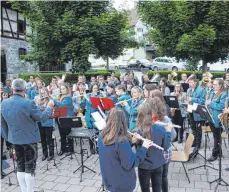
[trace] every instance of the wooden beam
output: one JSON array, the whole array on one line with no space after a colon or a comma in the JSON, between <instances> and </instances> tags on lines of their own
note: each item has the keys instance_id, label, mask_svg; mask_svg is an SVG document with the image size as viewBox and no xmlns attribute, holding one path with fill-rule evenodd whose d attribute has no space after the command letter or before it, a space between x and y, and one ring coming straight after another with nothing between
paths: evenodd
<instances>
[{"instance_id":1,"label":"wooden beam","mask_svg":"<svg viewBox=\"0 0 229 192\"><path fill-rule=\"evenodd\" d=\"M1 33L3 36L3 10L1 5Z\"/></svg>"},{"instance_id":2,"label":"wooden beam","mask_svg":"<svg viewBox=\"0 0 229 192\"><path fill-rule=\"evenodd\" d=\"M17 38L19 38L19 33L18 20L18 11L17 13Z\"/></svg>"},{"instance_id":3,"label":"wooden beam","mask_svg":"<svg viewBox=\"0 0 229 192\"><path fill-rule=\"evenodd\" d=\"M8 20L11 32L13 37L14 37L13 31L12 28L11 23L9 19L8 13L6 7L5 9L6 15Z\"/></svg>"}]
</instances>

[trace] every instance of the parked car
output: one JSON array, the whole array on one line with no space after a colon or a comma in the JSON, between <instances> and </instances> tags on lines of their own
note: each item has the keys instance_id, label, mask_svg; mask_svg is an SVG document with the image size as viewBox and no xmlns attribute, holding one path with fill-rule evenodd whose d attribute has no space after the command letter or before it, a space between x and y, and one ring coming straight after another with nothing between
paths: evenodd
<instances>
[{"instance_id":1,"label":"parked car","mask_svg":"<svg viewBox=\"0 0 229 192\"><path fill-rule=\"evenodd\" d=\"M151 69L155 71L160 70L174 70L172 71L184 70L185 68L185 62L177 62L175 58L163 57L156 57L154 61L151 66Z\"/></svg>"},{"instance_id":2,"label":"parked car","mask_svg":"<svg viewBox=\"0 0 229 192\"><path fill-rule=\"evenodd\" d=\"M149 60L145 59L132 59L128 62L127 67L128 69L132 69L141 70L143 68L153 69L151 67L152 64Z\"/></svg>"}]
</instances>

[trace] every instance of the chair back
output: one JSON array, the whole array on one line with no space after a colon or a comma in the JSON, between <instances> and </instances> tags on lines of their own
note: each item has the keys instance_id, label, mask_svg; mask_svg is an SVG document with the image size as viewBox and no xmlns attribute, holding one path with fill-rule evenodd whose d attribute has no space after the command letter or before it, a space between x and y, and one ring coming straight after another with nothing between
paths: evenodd
<instances>
[{"instance_id":1,"label":"chair back","mask_svg":"<svg viewBox=\"0 0 229 192\"><path fill-rule=\"evenodd\" d=\"M186 156L190 156L189 155L191 151L191 148L194 141L194 135L190 133L189 134L189 135L185 143L184 148L184 152Z\"/></svg>"}]
</instances>

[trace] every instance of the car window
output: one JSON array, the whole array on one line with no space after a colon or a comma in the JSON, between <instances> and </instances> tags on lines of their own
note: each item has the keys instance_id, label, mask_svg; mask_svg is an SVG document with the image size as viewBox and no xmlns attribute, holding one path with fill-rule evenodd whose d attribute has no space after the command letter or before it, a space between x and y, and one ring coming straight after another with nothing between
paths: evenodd
<instances>
[{"instance_id":1,"label":"car window","mask_svg":"<svg viewBox=\"0 0 229 192\"><path fill-rule=\"evenodd\" d=\"M129 64L133 64L136 63L136 60L131 60L130 59Z\"/></svg>"}]
</instances>

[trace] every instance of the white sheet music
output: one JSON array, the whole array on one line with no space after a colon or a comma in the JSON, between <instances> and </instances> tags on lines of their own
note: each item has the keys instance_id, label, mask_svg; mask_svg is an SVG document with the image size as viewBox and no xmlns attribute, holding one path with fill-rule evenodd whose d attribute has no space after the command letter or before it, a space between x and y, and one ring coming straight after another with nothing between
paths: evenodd
<instances>
[{"instance_id":1,"label":"white sheet music","mask_svg":"<svg viewBox=\"0 0 229 192\"><path fill-rule=\"evenodd\" d=\"M192 113L192 105L188 105L187 108L187 112Z\"/></svg>"},{"instance_id":2,"label":"white sheet music","mask_svg":"<svg viewBox=\"0 0 229 192\"><path fill-rule=\"evenodd\" d=\"M91 113L92 116L95 121L94 123L95 125L100 131L104 129L106 125L106 122L100 114L99 112L98 112Z\"/></svg>"}]
</instances>

